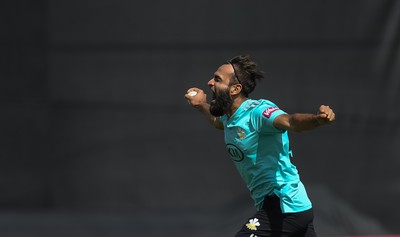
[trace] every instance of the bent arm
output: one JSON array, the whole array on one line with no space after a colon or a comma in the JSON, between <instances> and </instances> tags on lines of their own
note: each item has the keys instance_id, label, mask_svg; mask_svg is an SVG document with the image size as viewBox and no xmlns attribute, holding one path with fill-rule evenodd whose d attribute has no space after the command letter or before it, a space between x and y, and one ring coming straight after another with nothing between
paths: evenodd
<instances>
[{"instance_id":1,"label":"bent arm","mask_svg":"<svg viewBox=\"0 0 400 237\"><path fill-rule=\"evenodd\" d=\"M283 114L276 117L273 123L274 126L281 129L299 132L311 130L321 125L328 124L332 123L335 119L335 114L329 106L321 105L317 114L306 114L302 113L288 114Z\"/></svg>"},{"instance_id":2,"label":"bent arm","mask_svg":"<svg viewBox=\"0 0 400 237\"><path fill-rule=\"evenodd\" d=\"M224 129L223 125L217 117L213 116L210 112L210 105L207 103L202 103L195 106L195 108L203 114L209 122L211 124L216 128L222 130Z\"/></svg>"},{"instance_id":3,"label":"bent arm","mask_svg":"<svg viewBox=\"0 0 400 237\"><path fill-rule=\"evenodd\" d=\"M195 108L204 115L211 125L212 124L215 128L223 130L224 129L223 124L217 117L213 116L210 112L210 106L211 105L206 102L206 94L201 90L197 88L190 88L185 95L185 99L189 102L190 105ZM188 93L191 91L195 91L198 93L194 96L190 96Z\"/></svg>"}]
</instances>

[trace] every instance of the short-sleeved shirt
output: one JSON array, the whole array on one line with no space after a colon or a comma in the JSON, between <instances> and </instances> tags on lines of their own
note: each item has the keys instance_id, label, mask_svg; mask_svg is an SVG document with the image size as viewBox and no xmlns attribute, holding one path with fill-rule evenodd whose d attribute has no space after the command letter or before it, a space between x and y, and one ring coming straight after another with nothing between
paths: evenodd
<instances>
[{"instance_id":1,"label":"short-sleeved shirt","mask_svg":"<svg viewBox=\"0 0 400 237\"><path fill-rule=\"evenodd\" d=\"M234 114L229 118L225 115L219 118L224 125L224 135L227 150L241 176L246 184L257 209L261 209L265 196L276 195L281 198L281 208L283 213L301 212L310 209L312 205L307 195L304 185L300 180L297 168L290 162L293 155L291 150L287 131L275 127L273 124L274 119L278 116L286 113L280 109L273 103L267 100L255 100L249 99L244 101Z\"/></svg>"}]
</instances>

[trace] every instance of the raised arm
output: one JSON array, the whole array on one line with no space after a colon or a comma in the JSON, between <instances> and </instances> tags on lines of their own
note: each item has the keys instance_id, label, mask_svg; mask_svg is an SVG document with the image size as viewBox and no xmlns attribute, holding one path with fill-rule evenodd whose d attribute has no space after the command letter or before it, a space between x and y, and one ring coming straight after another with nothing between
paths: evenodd
<instances>
[{"instance_id":1,"label":"raised arm","mask_svg":"<svg viewBox=\"0 0 400 237\"><path fill-rule=\"evenodd\" d=\"M206 95L203 90L196 88L190 88L184 96L191 106L195 108L204 115L211 125L212 124L215 128L223 130L224 128L222 123L214 116L210 113L210 106L206 99ZM198 92L195 96L191 96L187 93L191 92L192 91Z\"/></svg>"},{"instance_id":2,"label":"raised arm","mask_svg":"<svg viewBox=\"0 0 400 237\"><path fill-rule=\"evenodd\" d=\"M328 124L332 123L335 119L335 114L329 106L321 105L317 114L306 114L302 113L288 114L284 114L279 116L274 119L273 125L278 128L292 131L299 132L310 130L315 128L321 125Z\"/></svg>"}]
</instances>

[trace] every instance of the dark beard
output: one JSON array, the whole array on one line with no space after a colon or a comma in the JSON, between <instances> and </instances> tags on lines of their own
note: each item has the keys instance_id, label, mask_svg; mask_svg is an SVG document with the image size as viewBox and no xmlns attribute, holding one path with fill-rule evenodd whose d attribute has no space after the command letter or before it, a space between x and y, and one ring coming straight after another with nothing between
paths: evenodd
<instances>
[{"instance_id":1,"label":"dark beard","mask_svg":"<svg viewBox=\"0 0 400 237\"><path fill-rule=\"evenodd\" d=\"M227 110L232 106L233 102L232 97L231 99L229 88L228 89L222 92L217 96L214 93L214 97L213 99L210 103L210 113L214 116L218 117L224 115Z\"/></svg>"}]
</instances>

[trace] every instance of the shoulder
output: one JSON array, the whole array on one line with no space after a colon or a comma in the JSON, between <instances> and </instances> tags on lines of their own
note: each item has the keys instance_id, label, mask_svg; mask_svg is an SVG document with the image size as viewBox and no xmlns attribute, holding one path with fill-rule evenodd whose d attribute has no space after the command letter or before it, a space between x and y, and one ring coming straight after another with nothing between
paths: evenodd
<instances>
[{"instance_id":1,"label":"shoulder","mask_svg":"<svg viewBox=\"0 0 400 237\"><path fill-rule=\"evenodd\" d=\"M275 119L276 118L281 115L287 113L283 111L276 105L276 104L271 101L262 99L263 100L259 100L259 103L257 107L255 107L252 113L251 118L251 122L257 131L264 133L273 133L282 132L282 130L275 128L274 124L273 123Z\"/></svg>"},{"instance_id":2,"label":"shoulder","mask_svg":"<svg viewBox=\"0 0 400 237\"><path fill-rule=\"evenodd\" d=\"M275 118L280 115L285 114L286 114L286 112L282 110L273 102L269 100L264 99L260 99L258 104L254 109L251 116L254 119L264 121L264 120L269 121L272 123Z\"/></svg>"},{"instance_id":3,"label":"shoulder","mask_svg":"<svg viewBox=\"0 0 400 237\"><path fill-rule=\"evenodd\" d=\"M261 115L262 114L267 115L277 110L279 110L279 107L273 102L269 100L263 99L258 99L260 100L255 100L256 102L255 104L253 113Z\"/></svg>"}]
</instances>

